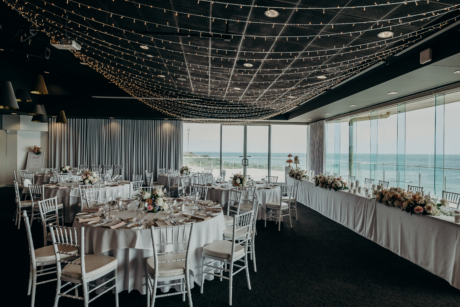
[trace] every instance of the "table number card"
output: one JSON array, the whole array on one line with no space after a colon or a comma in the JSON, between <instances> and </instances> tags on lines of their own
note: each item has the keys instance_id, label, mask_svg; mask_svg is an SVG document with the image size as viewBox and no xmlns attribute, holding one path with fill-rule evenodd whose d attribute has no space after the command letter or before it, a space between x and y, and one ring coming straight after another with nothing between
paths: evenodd
<instances>
[{"instance_id":1,"label":"table number card","mask_svg":"<svg viewBox=\"0 0 460 307\"><path fill-rule=\"evenodd\" d=\"M33 172L39 172L44 166L44 153L42 150L41 154L37 155L36 154L32 152L28 152L26 167L27 170Z\"/></svg>"}]
</instances>

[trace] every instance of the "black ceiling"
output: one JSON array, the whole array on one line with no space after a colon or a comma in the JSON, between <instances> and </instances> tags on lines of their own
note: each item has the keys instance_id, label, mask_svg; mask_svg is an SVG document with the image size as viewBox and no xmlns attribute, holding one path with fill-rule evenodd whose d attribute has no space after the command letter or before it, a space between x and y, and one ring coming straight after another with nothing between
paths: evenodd
<instances>
[{"instance_id":1,"label":"black ceiling","mask_svg":"<svg viewBox=\"0 0 460 307\"><path fill-rule=\"evenodd\" d=\"M148 97L157 99L141 101L169 117L203 120L210 119L231 119L244 120L267 119L291 110L298 105L375 63L408 47L444 26L453 22L458 14L457 1L371 1L367 0L293 1L238 0L238 4L215 1L163 1L131 0L123 1L65 0L43 1L8 0L0 4L0 12L7 21L4 26L7 49L20 50L26 48L13 37L19 26L25 22L12 8L23 15L51 37L63 38L66 30L69 38L77 40L82 46L82 50L73 54L67 51L55 52L53 46L53 69L62 95L78 92L83 80L88 84L82 90L98 95L122 96L126 92L135 97ZM33 46L43 46L47 39L44 33L32 38ZM280 12L278 18L268 18L264 14L268 7ZM378 32L393 31L395 36L386 40L377 37ZM116 101L118 105L142 103L130 100ZM102 82L100 74L114 83ZM76 65L78 59L90 65ZM73 78L64 74L71 70ZM251 63L253 67L245 67L244 63ZM308 9L326 6L326 9ZM58 76L66 76L65 82ZM140 49L145 44L149 49Z\"/></svg>"}]
</instances>

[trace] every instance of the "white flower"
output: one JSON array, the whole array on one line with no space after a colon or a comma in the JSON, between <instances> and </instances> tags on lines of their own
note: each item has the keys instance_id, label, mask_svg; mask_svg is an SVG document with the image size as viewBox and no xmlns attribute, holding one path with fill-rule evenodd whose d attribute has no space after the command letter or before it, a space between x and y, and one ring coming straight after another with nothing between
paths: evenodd
<instances>
[{"instance_id":1,"label":"white flower","mask_svg":"<svg viewBox=\"0 0 460 307\"><path fill-rule=\"evenodd\" d=\"M434 213L435 210L433 205L432 204L428 204L426 205L425 206L425 211L430 214L433 213Z\"/></svg>"},{"instance_id":2,"label":"white flower","mask_svg":"<svg viewBox=\"0 0 460 307\"><path fill-rule=\"evenodd\" d=\"M243 181L243 185L246 185L247 181L247 178L244 178Z\"/></svg>"},{"instance_id":3,"label":"white flower","mask_svg":"<svg viewBox=\"0 0 460 307\"><path fill-rule=\"evenodd\" d=\"M449 201L445 199L441 199L440 203L441 203L442 206L447 207L449 206Z\"/></svg>"},{"instance_id":4,"label":"white flower","mask_svg":"<svg viewBox=\"0 0 460 307\"><path fill-rule=\"evenodd\" d=\"M91 176L88 177L89 180L93 180L93 177Z\"/></svg>"},{"instance_id":5,"label":"white flower","mask_svg":"<svg viewBox=\"0 0 460 307\"><path fill-rule=\"evenodd\" d=\"M147 192L148 191L143 191L142 196L143 199L146 200L144 199L149 199L151 197L151 193Z\"/></svg>"},{"instance_id":6,"label":"white flower","mask_svg":"<svg viewBox=\"0 0 460 307\"><path fill-rule=\"evenodd\" d=\"M83 183L88 184L89 182L89 180L87 179L83 181L85 182Z\"/></svg>"},{"instance_id":7,"label":"white flower","mask_svg":"<svg viewBox=\"0 0 460 307\"><path fill-rule=\"evenodd\" d=\"M236 183L239 184L240 183L240 179L236 179Z\"/></svg>"}]
</instances>

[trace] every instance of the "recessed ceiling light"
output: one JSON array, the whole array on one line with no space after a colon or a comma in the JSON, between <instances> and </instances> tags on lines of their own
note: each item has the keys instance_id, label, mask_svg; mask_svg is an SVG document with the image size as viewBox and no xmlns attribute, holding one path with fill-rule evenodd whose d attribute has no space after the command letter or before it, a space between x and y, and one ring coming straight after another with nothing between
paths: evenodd
<instances>
[{"instance_id":1,"label":"recessed ceiling light","mask_svg":"<svg viewBox=\"0 0 460 307\"><path fill-rule=\"evenodd\" d=\"M293 96L287 96L287 98L292 99L296 98Z\"/></svg>"},{"instance_id":2,"label":"recessed ceiling light","mask_svg":"<svg viewBox=\"0 0 460 307\"><path fill-rule=\"evenodd\" d=\"M80 62L81 65L87 65L87 63L85 62Z\"/></svg>"},{"instance_id":3,"label":"recessed ceiling light","mask_svg":"<svg viewBox=\"0 0 460 307\"><path fill-rule=\"evenodd\" d=\"M153 58L153 55L148 54L147 57L152 58Z\"/></svg>"},{"instance_id":4,"label":"recessed ceiling light","mask_svg":"<svg viewBox=\"0 0 460 307\"><path fill-rule=\"evenodd\" d=\"M234 90L238 90L237 91L241 90L241 88L235 87Z\"/></svg>"},{"instance_id":5,"label":"recessed ceiling light","mask_svg":"<svg viewBox=\"0 0 460 307\"><path fill-rule=\"evenodd\" d=\"M246 67L253 67L253 64L249 63L244 63L243 65Z\"/></svg>"},{"instance_id":6,"label":"recessed ceiling light","mask_svg":"<svg viewBox=\"0 0 460 307\"><path fill-rule=\"evenodd\" d=\"M279 12L273 9L267 9L264 14L266 14L264 15L270 18L275 18L279 16Z\"/></svg>"},{"instance_id":7,"label":"recessed ceiling light","mask_svg":"<svg viewBox=\"0 0 460 307\"><path fill-rule=\"evenodd\" d=\"M140 48L143 49L147 50L150 48L148 46L144 45L140 45Z\"/></svg>"},{"instance_id":8,"label":"recessed ceiling light","mask_svg":"<svg viewBox=\"0 0 460 307\"><path fill-rule=\"evenodd\" d=\"M455 72L454 70L454 74L460 74L460 70L456 70Z\"/></svg>"},{"instance_id":9,"label":"recessed ceiling light","mask_svg":"<svg viewBox=\"0 0 460 307\"><path fill-rule=\"evenodd\" d=\"M165 75L158 75L158 77L163 78L165 78Z\"/></svg>"},{"instance_id":10,"label":"recessed ceiling light","mask_svg":"<svg viewBox=\"0 0 460 307\"><path fill-rule=\"evenodd\" d=\"M177 78L177 80L182 81L187 81L187 79L185 78Z\"/></svg>"},{"instance_id":11,"label":"recessed ceiling light","mask_svg":"<svg viewBox=\"0 0 460 307\"><path fill-rule=\"evenodd\" d=\"M5 50L1 48L0 47L0 52L3 52Z\"/></svg>"},{"instance_id":12,"label":"recessed ceiling light","mask_svg":"<svg viewBox=\"0 0 460 307\"><path fill-rule=\"evenodd\" d=\"M380 38L389 38L394 36L394 33L391 31L384 31L379 33L376 35Z\"/></svg>"},{"instance_id":13,"label":"recessed ceiling light","mask_svg":"<svg viewBox=\"0 0 460 307\"><path fill-rule=\"evenodd\" d=\"M320 75L322 76L318 76L317 79L324 79L328 78L324 75Z\"/></svg>"},{"instance_id":14,"label":"recessed ceiling light","mask_svg":"<svg viewBox=\"0 0 460 307\"><path fill-rule=\"evenodd\" d=\"M50 72L46 71L43 72L46 74L50 74Z\"/></svg>"},{"instance_id":15,"label":"recessed ceiling light","mask_svg":"<svg viewBox=\"0 0 460 307\"><path fill-rule=\"evenodd\" d=\"M349 105L349 107L356 107L358 105L355 104L351 104L353 105Z\"/></svg>"},{"instance_id":16,"label":"recessed ceiling light","mask_svg":"<svg viewBox=\"0 0 460 307\"><path fill-rule=\"evenodd\" d=\"M388 95L395 95L399 93L396 91L391 91L393 92L388 92Z\"/></svg>"},{"instance_id":17,"label":"recessed ceiling light","mask_svg":"<svg viewBox=\"0 0 460 307\"><path fill-rule=\"evenodd\" d=\"M109 119L114 119L114 117L109 117Z\"/></svg>"}]
</instances>

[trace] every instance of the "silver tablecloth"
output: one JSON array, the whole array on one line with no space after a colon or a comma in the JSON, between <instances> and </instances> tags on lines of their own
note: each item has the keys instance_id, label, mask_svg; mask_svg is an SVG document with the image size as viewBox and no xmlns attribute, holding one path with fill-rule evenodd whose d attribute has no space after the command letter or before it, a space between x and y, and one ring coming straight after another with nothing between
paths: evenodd
<instances>
[{"instance_id":1,"label":"silver tablecloth","mask_svg":"<svg viewBox=\"0 0 460 307\"><path fill-rule=\"evenodd\" d=\"M66 223L71 223L77 213L81 211L79 205L81 202L78 188L67 187L63 187L51 186L45 185L44 191L45 199L48 198L57 197L58 203L62 203L64 207L64 219ZM114 199L117 195L119 191L122 198L129 198L130 184L124 184L117 186L101 186L106 189L107 193L107 197L112 196Z\"/></svg>"},{"instance_id":2,"label":"silver tablecloth","mask_svg":"<svg viewBox=\"0 0 460 307\"><path fill-rule=\"evenodd\" d=\"M158 179L157 181L159 185L163 185L163 187L169 190L169 186L168 175L158 175ZM198 181L199 177L197 176L181 176L181 178L186 178L191 177L192 179L192 184L198 184Z\"/></svg>"},{"instance_id":3,"label":"silver tablecloth","mask_svg":"<svg viewBox=\"0 0 460 307\"><path fill-rule=\"evenodd\" d=\"M317 187L311 182L301 180L298 191L298 201L317 211L327 217L347 227L361 235L425 269L449 282L454 287L460 290L460 225L453 222L454 217L441 216L437 217L433 216L412 215L394 207L390 207L365 197L351 194L343 191L336 192ZM287 182L292 183L293 179L289 178Z\"/></svg>"},{"instance_id":4,"label":"silver tablecloth","mask_svg":"<svg viewBox=\"0 0 460 307\"><path fill-rule=\"evenodd\" d=\"M34 177L35 184L38 185L49 183L52 176L51 174L43 175L45 174L35 174Z\"/></svg>"},{"instance_id":5,"label":"silver tablecloth","mask_svg":"<svg viewBox=\"0 0 460 307\"><path fill-rule=\"evenodd\" d=\"M133 290L137 290L142 294L146 294L145 287L145 280L146 258L153 256L151 236L149 229L137 230L122 229L116 230L87 226L85 228L86 237L85 239L86 253L101 254L113 256L118 259L118 283L120 292L126 290L129 292ZM199 285L201 285L201 262L202 248L206 245L221 239L225 228L225 221L222 211L220 214L206 221L201 222L194 224L193 235L190 242L190 247L193 252L191 259L191 265L192 271L189 276ZM154 214L147 214L145 218L147 221L153 219ZM131 211L121 211L120 216L129 215ZM75 220L73 227L82 227L82 225ZM214 276L210 275L205 278L211 281ZM169 287L165 286L162 291L169 291ZM162 212L157 218L161 217Z\"/></svg>"}]
</instances>

